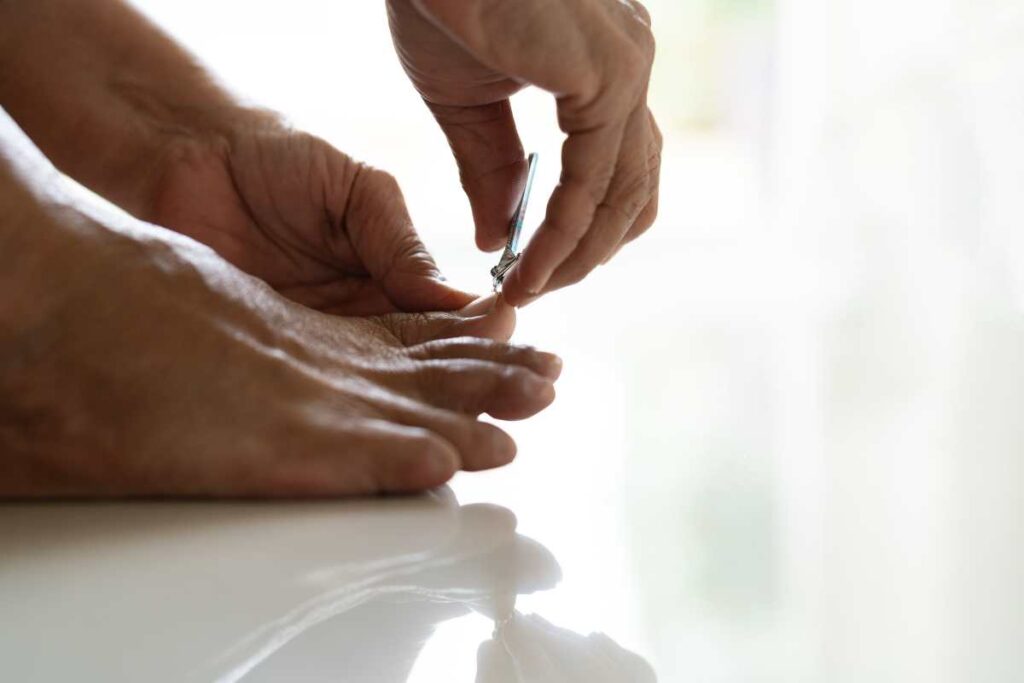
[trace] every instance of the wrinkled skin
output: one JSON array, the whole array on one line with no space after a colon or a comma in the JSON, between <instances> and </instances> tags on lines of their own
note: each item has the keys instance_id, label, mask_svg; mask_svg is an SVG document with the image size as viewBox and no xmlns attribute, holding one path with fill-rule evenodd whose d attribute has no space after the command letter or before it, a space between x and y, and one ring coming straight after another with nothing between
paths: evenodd
<instances>
[{"instance_id":1,"label":"wrinkled skin","mask_svg":"<svg viewBox=\"0 0 1024 683\"><path fill-rule=\"evenodd\" d=\"M446 482L458 469L475 470L503 465L514 457L515 445L501 429L476 419L482 412L504 419L523 419L550 404L561 363L552 355L505 343L514 328L514 309L488 298L457 313L392 314L365 318L330 316L289 301L261 281L243 273L203 246L130 218L82 208L62 192L60 179L6 118L0 121L0 208L6 219L0 227L0 248L20 255L0 272L0 287L19 296L0 299L0 497L182 495L215 496L302 496L417 491Z\"/></svg>"},{"instance_id":2,"label":"wrinkled skin","mask_svg":"<svg viewBox=\"0 0 1024 683\"><path fill-rule=\"evenodd\" d=\"M321 139L289 127L278 115L245 105L227 92L172 39L121 0L36 0L30 3L0 3L0 64L17 64L17 68L0 70L0 103L61 171L139 218L184 233L208 245L237 267L265 281L292 300L326 312L347 315L459 309L475 297L445 285L413 226L398 185L388 174L353 160ZM67 47L56 52L47 47L56 44Z\"/></svg>"},{"instance_id":3,"label":"wrinkled skin","mask_svg":"<svg viewBox=\"0 0 1024 683\"><path fill-rule=\"evenodd\" d=\"M514 444L502 430L474 419L483 411L504 419L525 418L550 404L560 363L548 354L468 335L507 338L514 316L505 304L459 314L395 314L374 318L341 318L320 314L285 301L263 284L227 266L212 254L192 253L182 259L181 249L109 233L77 215L69 216L83 235L48 256L57 257L74 246L75 269L61 297L49 301L46 319L5 341L2 414L0 495L224 495L293 496L412 491L440 485L459 469L476 470L507 464L515 454Z\"/></svg>"},{"instance_id":4,"label":"wrinkled skin","mask_svg":"<svg viewBox=\"0 0 1024 683\"><path fill-rule=\"evenodd\" d=\"M401 311L452 310L468 304L475 297L445 285L431 256L417 236L398 185L389 174L354 161L317 137L287 128L270 115L238 109L223 135L177 135L166 143L159 178L143 217L204 242L241 269L262 279L291 299L321 311L344 315L365 315Z\"/></svg>"},{"instance_id":5,"label":"wrinkled skin","mask_svg":"<svg viewBox=\"0 0 1024 683\"><path fill-rule=\"evenodd\" d=\"M559 128L567 135L562 151L561 179L549 202L545 219L505 282L503 291L513 305L525 305L541 294L578 282L651 226L657 214L662 137L645 101L655 49L647 10L636 0L520 0L512 3L489 0L387 0L395 47L405 70L446 134L459 167L462 182L473 209L478 247L489 251L503 247L509 220L525 180L526 164L508 98L527 84L539 86L556 96Z\"/></svg>"},{"instance_id":6,"label":"wrinkled skin","mask_svg":"<svg viewBox=\"0 0 1024 683\"><path fill-rule=\"evenodd\" d=\"M448 480L454 472L500 466L513 458L516 447L503 431L476 418L484 412L502 420L528 418L551 403L561 362L550 354L508 344L516 314L505 301L480 300L446 285L417 237L394 179L351 160L319 139L287 128L271 115L241 106L159 30L120 0L40 0L30 3L0 3L0 62L18 66L0 71L0 103L62 171L138 218L98 211L67 195L61 177L5 113L0 112L0 252L18 255L0 268L0 290L18 294L0 298L0 497L184 495L211 496L308 496L423 490ZM214 251L155 226L154 222L196 239Z\"/></svg>"}]
</instances>

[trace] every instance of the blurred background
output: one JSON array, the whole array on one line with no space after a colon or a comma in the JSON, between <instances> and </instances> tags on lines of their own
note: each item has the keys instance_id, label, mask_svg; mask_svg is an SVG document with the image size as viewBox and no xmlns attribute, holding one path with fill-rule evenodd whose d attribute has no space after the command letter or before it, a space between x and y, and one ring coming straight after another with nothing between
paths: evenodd
<instances>
[{"instance_id":1,"label":"blurred background","mask_svg":"<svg viewBox=\"0 0 1024 683\"><path fill-rule=\"evenodd\" d=\"M549 547L563 567L564 582L556 591L523 598L520 607L580 633L602 631L652 662L662 681L1013 681L1024 671L1024 456L1024 4L1017 0L648 0L660 49L649 97L666 137L660 219L654 229L581 285L546 298L522 311L516 339L561 353L567 362L556 405L535 420L509 427L521 446L518 462L503 471L458 478L453 487L462 502L491 501L511 508L522 532ZM136 0L136 4L196 52L233 90L399 178L419 229L451 280L468 290L486 291L494 258L473 248L470 212L444 139L405 78L392 52L383 3L328 0ZM558 174L559 135L550 96L528 90L514 101L525 146L543 156L528 230L536 225ZM473 680L475 647L491 626L470 616L444 625L425 646L420 671L443 665L453 680Z\"/></svg>"}]
</instances>

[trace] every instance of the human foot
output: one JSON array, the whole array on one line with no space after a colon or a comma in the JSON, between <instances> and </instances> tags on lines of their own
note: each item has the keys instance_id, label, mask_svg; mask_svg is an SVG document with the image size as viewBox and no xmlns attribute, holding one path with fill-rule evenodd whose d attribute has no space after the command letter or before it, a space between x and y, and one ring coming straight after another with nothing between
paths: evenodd
<instances>
[{"instance_id":1,"label":"human foot","mask_svg":"<svg viewBox=\"0 0 1024 683\"><path fill-rule=\"evenodd\" d=\"M22 156L9 154L14 124L0 120L0 201L15 218L0 225L0 243L21 256L0 274L4 291L17 293L0 304L0 497L181 495L204 496L310 496L422 490L445 482L459 469L478 470L507 464L515 455L515 444L501 429L475 419L483 412L502 419L522 419L551 403L560 362L552 355L506 343L514 325L515 311L498 299L484 300L456 313L387 315L369 318L341 318L320 313L286 300L264 283L241 272L199 244L129 218L82 213L57 191L45 163L21 136Z\"/></svg>"}]
</instances>

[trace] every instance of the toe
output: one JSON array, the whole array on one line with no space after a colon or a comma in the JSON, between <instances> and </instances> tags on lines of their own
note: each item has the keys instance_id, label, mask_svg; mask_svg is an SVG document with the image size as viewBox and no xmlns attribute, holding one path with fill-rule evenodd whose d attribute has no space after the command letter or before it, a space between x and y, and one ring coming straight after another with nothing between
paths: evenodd
<instances>
[{"instance_id":1,"label":"toe","mask_svg":"<svg viewBox=\"0 0 1024 683\"><path fill-rule=\"evenodd\" d=\"M468 337L459 337L428 342L409 349L410 357L422 360L469 359L489 361L500 364L521 366L553 381L558 379L561 373L563 364L561 359L555 354L540 351L532 347L508 344L491 340Z\"/></svg>"},{"instance_id":2,"label":"toe","mask_svg":"<svg viewBox=\"0 0 1024 683\"><path fill-rule=\"evenodd\" d=\"M508 434L494 425L482 422L463 414L393 394L387 399L377 399L379 409L392 420L403 424L429 430L454 447L459 453L461 468L470 471L500 467L512 461L516 453L515 443Z\"/></svg>"},{"instance_id":3,"label":"toe","mask_svg":"<svg viewBox=\"0 0 1024 683\"><path fill-rule=\"evenodd\" d=\"M302 453L294 453L278 464L271 474L270 496L324 496L419 492L440 486L449 480L460 467L461 458L456 448L436 433L424 428L387 421L370 419L349 425L322 430L319 438L308 444Z\"/></svg>"},{"instance_id":4,"label":"toe","mask_svg":"<svg viewBox=\"0 0 1024 683\"><path fill-rule=\"evenodd\" d=\"M501 420L521 420L536 414L551 404L555 396L552 380L523 366L470 359L418 361L391 374L388 383L406 395L414 395L422 401L441 408L474 416L486 413Z\"/></svg>"}]
</instances>

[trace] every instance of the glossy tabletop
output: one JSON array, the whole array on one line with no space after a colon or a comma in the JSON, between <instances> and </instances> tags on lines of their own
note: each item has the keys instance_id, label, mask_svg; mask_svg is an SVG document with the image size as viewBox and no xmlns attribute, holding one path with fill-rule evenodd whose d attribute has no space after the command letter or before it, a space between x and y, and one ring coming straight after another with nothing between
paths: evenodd
<instances>
[{"instance_id":1,"label":"glossy tabletop","mask_svg":"<svg viewBox=\"0 0 1024 683\"><path fill-rule=\"evenodd\" d=\"M0 505L0 681L350 681L372 683L880 682L1011 683L1024 672L1024 126L1024 15L1017 1L780 0L761 34L752 22L720 32L722 105L738 117L702 130L684 124L693 81L675 81L711 29L690 29L676 0L651 0L662 55L651 94L666 133L661 219L651 232L578 286L522 310L515 340L559 352L566 362L555 405L531 421L507 426L521 447L516 463L498 472L458 476L447 489L422 497L300 503L178 502ZM379 3L253 2L241 18L234 3L144 1L142 5L244 90L349 151L396 173L424 237L452 281L485 291L494 257L473 250L468 210L442 139L393 60ZM546 96L528 93L517 102L524 139L544 156L524 239L543 216L544 200L556 182L559 137ZM323 87L348 64L375 65L344 72L348 89Z\"/></svg>"}]
</instances>

